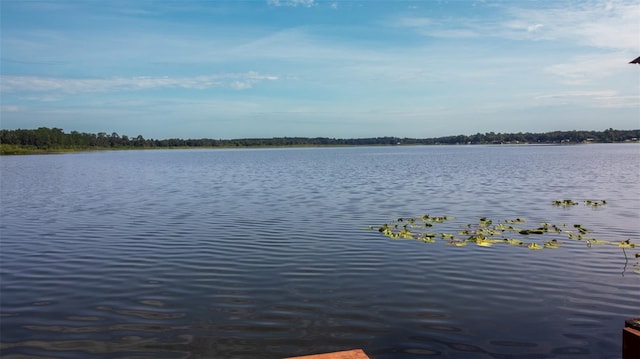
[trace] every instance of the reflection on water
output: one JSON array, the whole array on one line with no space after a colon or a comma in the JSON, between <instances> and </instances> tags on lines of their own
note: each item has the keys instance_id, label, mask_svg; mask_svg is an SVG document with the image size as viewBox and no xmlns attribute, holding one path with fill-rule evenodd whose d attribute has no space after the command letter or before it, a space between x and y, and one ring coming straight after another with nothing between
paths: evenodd
<instances>
[{"instance_id":1,"label":"reflection on water","mask_svg":"<svg viewBox=\"0 0 640 359\"><path fill-rule=\"evenodd\" d=\"M454 216L462 223L473 223L479 218L526 218L528 222L583 223L596 237L619 241L630 238L637 243L640 212L640 174L633 165L640 159L640 147L633 145L585 146L491 146L179 151L133 151L1 158L0 260L0 356L10 358L38 357L173 358L276 358L362 347L372 358L459 357L488 358L619 358L620 332L625 317L638 316L640 276L622 273L625 262L621 252L608 247L585 248L581 243L567 243L557 250L533 251L511 248L448 247L442 243L424 244L413 241L393 241L364 228L398 218L425 214ZM604 208L554 208L552 199L607 199Z\"/></svg>"}]
</instances>

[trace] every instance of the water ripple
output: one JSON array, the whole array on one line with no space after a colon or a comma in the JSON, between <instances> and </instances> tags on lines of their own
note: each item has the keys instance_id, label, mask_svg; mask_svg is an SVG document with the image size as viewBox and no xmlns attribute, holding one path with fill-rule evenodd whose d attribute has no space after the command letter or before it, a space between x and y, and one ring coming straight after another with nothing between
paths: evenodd
<instances>
[{"instance_id":1,"label":"water ripple","mask_svg":"<svg viewBox=\"0 0 640 359\"><path fill-rule=\"evenodd\" d=\"M638 206L639 178L626 164L639 159L634 147L574 147L461 147L369 148L225 151L158 151L2 158L0 270L2 357L193 357L276 358L360 347L375 358L454 357L521 358L612 357L621 351L617 334L625 317L637 315L639 278L625 268L624 255L611 247L586 247L581 243L566 243L556 251L531 251L517 247L454 248L444 245L392 240L361 228L398 217L425 214L457 216L456 225L485 216L496 218L526 217L531 223L554 220L589 225L597 236L613 240L637 239ZM610 200L608 208L549 208L552 199L591 197Z\"/></svg>"}]
</instances>

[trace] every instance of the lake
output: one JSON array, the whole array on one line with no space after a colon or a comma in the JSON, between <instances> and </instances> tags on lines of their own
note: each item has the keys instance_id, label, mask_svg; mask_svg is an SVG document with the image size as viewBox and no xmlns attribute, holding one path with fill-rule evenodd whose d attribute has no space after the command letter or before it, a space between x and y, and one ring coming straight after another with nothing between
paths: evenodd
<instances>
[{"instance_id":1,"label":"lake","mask_svg":"<svg viewBox=\"0 0 640 359\"><path fill-rule=\"evenodd\" d=\"M621 330L627 317L640 317L640 275L634 273L637 249L623 250L615 245L591 246L559 235L560 249L537 250L507 245L454 247L439 239L433 244L410 239L392 240L376 229L400 217L453 216L439 231L456 231L484 216L498 222L521 217L533 228L543 222L579 224L591 230L593 238L640 243L640 145L632 144L564 146L447 146L117 151L66 154L0 157L0 310L1 356L8 358L274 358L360 348L373 358L621 358ZM579 206L552 206L554 200L575 199ZM583 205L583 200L606 200L608 204L596 207Z\"/></svg>"}]
</instances>

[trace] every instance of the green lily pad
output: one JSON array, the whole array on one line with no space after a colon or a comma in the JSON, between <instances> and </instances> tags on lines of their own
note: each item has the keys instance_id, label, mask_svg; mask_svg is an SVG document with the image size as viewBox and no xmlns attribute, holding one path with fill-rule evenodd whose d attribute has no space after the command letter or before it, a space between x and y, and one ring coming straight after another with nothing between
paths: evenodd
<instances>
[{"instance_id":1,"label":"green lily pad","mask_svg":"<svg viewBox=\"0 0 640 359\"><path fill-rule=\"evenodd\" d=\"M530 243L528 246L529 249L536 250L540 250L544 248L545 247L541 246L536 243Z\"/></svg>"},{"instance_id":2,"label":"green lily pad","mask_svg":"<svg viewBox=\"0 0 640 359\"><path fill-rule=\"evenodd\" d=\"M517 228L513 225L522 225L527 222L521 217L499 221L486 217L480 217L476 223L459 225L462 229L458 230L457 234L467 239L455 238L451 232L443 231L432 231L437 226L446 226L445 222L455 218L450 216L432 216L428 214L416 217L400 217L379 227L369 226L363 229L372 230L377 230L382 234L392 239L407 239L416 240L426 243L434 243L440 239L450 246L462 247L472 242L481 247L488 247L495 244L525 247L535 250L560 248L561 242L557 239L547 239L552 235L556 236L561 235L570 240L586 242L588 247L595 245L614 245L625 250L637 251L638 246L629 239L620 242L601 240L588 235L590 231L581 224L575 224L569 225L565 223L555 224L548 222L542 222L539 227L529 228ZM560 201L553 201L553 205L566 207L578 205L579 202L571 200L562 200ZM585 200L581 202L588 206L597 207L608 203L605 201ZM542 241L525 244L522 239L532 235L540 236ZM636 252L632 254L637 261L633 266L640 267L640 253ZM628 259L626 251L623 256Z\"/></svg>"}]
</instances>

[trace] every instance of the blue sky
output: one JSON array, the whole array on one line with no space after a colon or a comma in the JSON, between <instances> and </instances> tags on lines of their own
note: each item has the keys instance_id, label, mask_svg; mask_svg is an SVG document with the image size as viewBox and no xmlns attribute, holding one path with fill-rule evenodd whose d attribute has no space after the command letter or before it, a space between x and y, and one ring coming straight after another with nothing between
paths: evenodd
<instances>
[{"instance_id":1,"label":"blue sky","mask_svg":"<svg viewBox=\"0 0 640 359\"><path fill-rule=\"evenodd\" d=\"M564 130L640 129L640 66L627 64L640 54L640 1L332 1L310 0L221 1L35 1L1 0L0 125L3 129L53 127L90 133L110 132L148 138L230 138L290 136L351 138L389 136L424 138L490 132L541 132Z\"/></svg>"}]
</instances>

